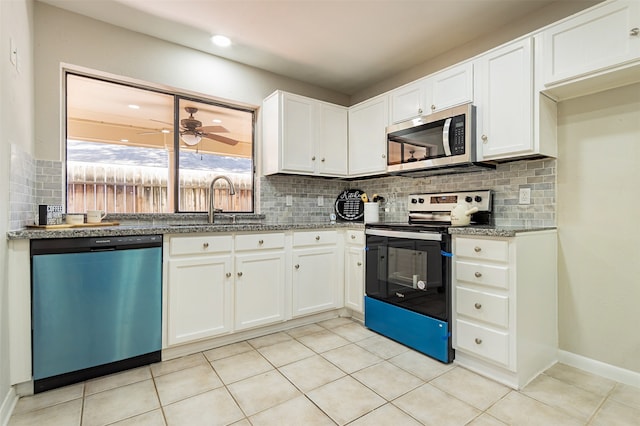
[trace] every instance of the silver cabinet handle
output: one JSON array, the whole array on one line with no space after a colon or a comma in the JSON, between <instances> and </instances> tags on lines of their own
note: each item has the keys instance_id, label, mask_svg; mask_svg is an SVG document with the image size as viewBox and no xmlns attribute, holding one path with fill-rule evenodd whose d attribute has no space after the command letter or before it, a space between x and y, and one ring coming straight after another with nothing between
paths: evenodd
<instances>
[{"instance_id":1,"label":"silver cabinet handle","mask_svg":"<svg viewBox=\"0 0 640 426\"><path fill-rule=\"evenodd\" d=\"M315 161L316 159L316 158L314 155L312 158L312 161Z\"/></svg>"},{"instance_id":2,"label":"silver cabinet handle","mask_svg":"<svg viewBox=\"0 0 640 426\"><path fill-rule=\"evenodd\" d=\"M294 269L299 269L300 267L299 263L298 265L297 263L294 267L296 268Z\"/></svg>"},{"instance_id":3,"label":"silver cabinet handle","mask_svg":"<svg viewBox=\"0 0 640 426\"><path fill-rule=\"evenodd\" d=\"M206 243L203 243L203 248L205 248L205 249L209 247L209 243L208 242L204 242Z\"/></svg>"},{"instance_id":4,"label":"silver cabinet handle","mask_svg":"<svg viewBox=\"0 0 640 426\"><path fill-rule=\"evenodd\" d=\"M357 266L362 266L362 262L357 262Z\"/></svg>"},{"instance_id":5,"label":"silver cabinet handle","mask_svg":"<svg viewBox=\"0 0 640 426\"><path fill-rule=\"evenodd\" d=\"M264 243L264 239L263 241L262 239L258 241L259 245L263 245Z\"/></svg>"},{"instance_id":6,"label":"silver cabinet handle","mask_svg":"<svg viewBox=\"0 0 640 426\"><path fill-rule=\"evenodd\" d=\"M349 236L352 238L350 239L354 239L357 237L354 235Z\"/></svg>"},{"instance_id":7,"label":"silver cabinet handle","mask_svg":"<svg viewBox=\"0 0 640 426\"><path fill-rule=\"evenodd\" d=\"M433 112L436 108L436 106L435 105L431 105L431 109Z\"/></svg>"},{"instance_id":8,"label":"silver cabinet handle","mask_svg":"<svg viewBox=\"0 0 640 426\"><path fill-rule=\"evenodd\" d=\"M386 156L385 154L382 154L382 157L383 159L387 157Z\"/></svg>"},{"instance_id":9,"label":"silver cabinet handle","mask_svg":"<svg viewBox=\"0 0 640 426\"><path fill-rule=\"evenodd\" d=\"M315 237L315 240L318 241L320 240L320 236L319 235Z\"/></svg>"},{"instance_id":10,"label":"silver cabinet handle","mask_svg":"<svg viewBox=\"0 0 640 426\"><path fill-rule=\"evenodd\" d=\"M477 253L481 252L482 249L480 248L482 247L476 246L474 249L475 252Z\"/></svg>"},{"instance_id":11,"label":"silver cabinet handle","mask_svg":"<svg viewBox=\"0 0 640 426\"><path fill-rule=\"evenodd\" d=\"M232 274L229 272L227 272L226 275L227 278L231 277Z\"/></svg>"},{"instance_id":12,"label":"silver cabinet handle","mask_svg":"<svg viewBox=\"0 0 640 426\"><path fill-rule=\"evenodd\" d=\"M475 303L474 305L475 309L481 309L482 305L479 303Z\"/></svg>"},{"instance_id":13,"label":"silver cabinet handle","mask_svg":"<svg viewBox=\"0 0 640 426\"><path fill-rule=\"evenodd\" d=\"M475 272L474 275L476 278L480 278L482 275L483 274L479 272Z\"/></svg>"},{"instance_id":14,"label":"silver cabinet handle","mask_svg":"<svg viewBox=\"0 0 640 426\"><path fill-rule=\"evenodd\" d=\"M488 139L487 135L483 135L482 134L481 139L484 142L482 143L487 143Z\"/></svg>"},{"instance_id":15,"label":"silver cabinet handle","mask_svg":"<svg viewBox=\"0 0 640 426\"><path fill-rule=\"evenodd\" d=\"M423 109L421 108L419 108L418 111L419 114L422 114L423 113Z\"/></svg>"},{"instance_id":16,"label":"silver cabinet handle","mask_svg":"<svg viewBox=\"0 0 640 426\"><path fill-rule=\"evenodd\" d=\"M636 36L640 35L640 28L636 27L630 30L630 36Z\"/></svg>"},{"instance_id":17,"label":"silver cabinet handle","mask_svg":"<svg viewBox=\"0 0 640 426\"><path fill-rule=\"evenodd\" d=\"M478 343L478 345L482 343L482 339L478 338L474 338L476 339L474 340L477 345Z\"/></svg>"},{"instance_id":18,"label":"silver cabinet handle","mask_svg":"<svg viewBox=\"0 0 640 426\"><path fill-rule=\"evenodd\" d=\"M244 274L241 272L239 272L237 273L238 277L240 277Z\"/></svg>"}]
</instances>

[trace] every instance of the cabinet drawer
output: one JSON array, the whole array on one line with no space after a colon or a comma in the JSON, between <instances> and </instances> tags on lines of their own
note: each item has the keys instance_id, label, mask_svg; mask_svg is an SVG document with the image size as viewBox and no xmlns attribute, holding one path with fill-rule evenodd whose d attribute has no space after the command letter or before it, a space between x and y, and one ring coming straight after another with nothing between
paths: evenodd
<instances>
[{"instance_id":1,"label":"cabinet drawer","mask_svg":"<svg viewBox=\"0 0 640 426\"><path fill-rule=\"evenodd\" d=\"M346 243L349 244L364 245L365 243L365 236L364 231L360 230L359 231L353 230L347 230L346 235Z\"/></svg>"},{"instance_id":2,"label":"cabinet drawer","mask_svg":"<svg viewBox=\"0 0 640 426\"><path fill-rule=\"evenodd\" d=\"M456 261L456 281L464 281L477 284L504 289L509 289L509 270L508 266L490 265L460 261Z\"/></svg>"},{"instance_id":3,"label":"cabinet drawer","mask_svg":"<svg viewBox=\"0 0 640 426\"><path fill-rule=\"evenodd\" d=\"M508 327L508 318L509 310L508 297L504 296L486 293L461 287L456 287L456 310L458 314L468 316L474 319L479 320L503 327Z\"/></svg>"},{"instance_id":4,"label":"cabinet drawer","mask_svg":"<svg viewBox=\"0 0 640 426\"><path fill-rule=\"evenodd\" d=\"M506 332L502 332L483 327L473 323L458 319L456 322L456 340L457 348L461 349L499 363L503 365L508 365L509 359L509 334Z\"/></svg>"},{"instance_id":5,"label":"cabinet drawer","mask_svg":"<svg viewBox=\"0 0 640 426\"><path fill-rule=\"evenodd\" d=\"M233 239L231 235L216 235L214 236L180 237L173 237L170 242L170 255L173 256L178 255L201 254L225 252L231 252L233 244Z\"/></svg>"},{"instance_id":6,"label":"cabinet drawer","mask_svg":"<svg viewBox=\"0 0 640 426\"><path fill-rule=\"evenodd\" d=\"M337 231L306 231L302 232L295 232L293 238L293 246L307 246L312 245L331 244L335 244L337 241Z\"/></svg>"},{"instance_id":7,"label":"cabinet drawer","mask_svg":"<svg viewBox=\"0 0 640 426\"><path fill-rule=\"evenodd\" d=\"M284 233L265 233L263 234L255 234L237 235L235 243L236 251L251 250L268 249L283 248L285 244L285 237Z\"/></svg>"},{"instance_id":8,"label":"cabinet drawer","mask_svg":"<svg viewBox=\"0 0 640 426\"><path fill-rule=\"evenodd\" d=\"M503 240L474 239L470 238L456 238L456 251L455 255L459 257L467 257L494 261L507 262L509 253L508 246L508 242Z\"/></svg>"}]
</instances>

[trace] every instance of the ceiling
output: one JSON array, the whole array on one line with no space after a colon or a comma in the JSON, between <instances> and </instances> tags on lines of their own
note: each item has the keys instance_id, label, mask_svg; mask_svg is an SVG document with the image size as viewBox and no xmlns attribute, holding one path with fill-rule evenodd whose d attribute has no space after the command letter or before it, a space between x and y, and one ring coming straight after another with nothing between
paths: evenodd
<instances>
[{"instance_id":1,"label":"ceiling","mask_svg":"<svg viewBox=\"0 0 640 426\"><path fill-rule=\"evenodd\" d=\"M319 86L350 95L401 72L490 33L557 1L594 3L584 0L283 0L39 0L46 3L109 23ZM212 34L224 34L232 39L232 45L226 49L215 46L209 41Z\"/></svg>"}]
</instances>

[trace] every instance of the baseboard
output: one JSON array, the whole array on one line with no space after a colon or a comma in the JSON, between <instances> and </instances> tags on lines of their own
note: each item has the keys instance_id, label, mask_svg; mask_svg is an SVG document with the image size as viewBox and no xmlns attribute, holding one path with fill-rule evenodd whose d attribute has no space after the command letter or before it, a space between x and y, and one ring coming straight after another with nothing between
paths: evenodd
<instances>
[{"instance_id":1,"label":"baseboard","mask_svg":"<svg viewBox=\"0 0 640 426\"><path fill-rule=\"evenodd\" d=\"M18 397L15 391L14 387L11 387L7 393L4 400L0 406L0 425L4 426L8 425L11 416L18 401Z\"/></svg>"},{"instance_id":2,"label":"baseboard","mask_svg":"<svg viewBox=\"0 0 640 426\"><path fill-rule=\"evenodd\" d=\"M558 361L562 363L579 369L584 370L615 381L637 387L640 387L640 373L615 366L576 354L560 350L558 350Z\"/></svg>"}]
</instances>

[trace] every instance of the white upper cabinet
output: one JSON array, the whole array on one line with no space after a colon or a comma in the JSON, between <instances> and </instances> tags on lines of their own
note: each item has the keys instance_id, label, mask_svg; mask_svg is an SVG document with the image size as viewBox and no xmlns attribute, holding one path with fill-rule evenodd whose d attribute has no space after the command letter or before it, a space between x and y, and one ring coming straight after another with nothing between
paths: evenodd
<instances>
[{"instance_id":1,"label":"white upper cabinet","mask_svg":"<svg viewBox=\"0 0 640 426\"><path fill-rule=\"evenodd\" d=\"M328 176L347 176L347 108L309 98L280 91L276 91L263 101L263 150L263 175L283 173Z\"/></svg>"},{"instance_id":2,"label":"white upper cabinet","mask_svg":"<svg viewBox=\"0 0 640 426\"><path fill-rule=\"evenodd\" d=\"M640 60L640 2L634 0L630 1L620 1L606 2L551 27L542 32L543 38L543 81L545 86L550 86L635 61Z\"/></svg>"},{"instance_id":3,"label":"white upper cabinet","mask_svg":"<svg viewBox=\"0 0 640 426\"><path fill-rule=\"evenodd\" d=\"M421 115L425 115L458 105L473 101L473 65L470 61L456 66L421 79L392 91L391 96L391 121L395 123L410 119Z\"/></svg>"},{"instance_id":4,"label":"white upper cabinet","mask_svg":"<svg viewBox=\"0 0 640 426\"><path fill-rule=\"evenodd\" d=\"M555 103L547 98L539 95L534 90L533 41L531 37L500 47L477 58L476 70L477 158L481 160L496 160L541 155L556 156L555 119Z\"/></svg>"},{"instance_id":5,"label":"white upper cabinet","mask_svg":"<svg viewBox=\"0 0 640 426\"><path fill-rule=\"evenodd\" d=\"M349 109L349 143L348 156L349 176L361 176L381 174L386 172L387 161L386 156L386 128L389 124L389 104L387 95L381 95L358 104Z\"/></svg>"}]
</instances>

